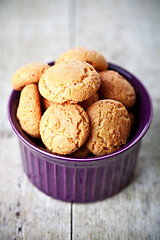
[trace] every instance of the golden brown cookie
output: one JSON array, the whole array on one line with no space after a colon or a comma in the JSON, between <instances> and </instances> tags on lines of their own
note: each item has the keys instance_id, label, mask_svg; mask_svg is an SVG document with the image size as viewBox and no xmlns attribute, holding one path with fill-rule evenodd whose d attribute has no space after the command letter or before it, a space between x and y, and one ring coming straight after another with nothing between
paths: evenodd
<instances>
[{"instance_id":1,"label":"golden brown cookie","mask_svg":"<svg viewBox=\"0 0 160 240\"><path fill-rule=\"evenodd\" d=\"M93 67L88 63L77 60L69 60L71 61L61 62L49 68L42 76L39 82L39 90L42 96L47 99L54 102L61 103L68 102L75 103L80 102L87 99L93 95L98 89L100 85L100 79L99 75Z\"/></svg>"},{"instance_id":2,"label":"golden brown cookie","mask_svg":"<svg viewBox=\"0 0 160 240\"><path fill-rule=\"evenodd\" d=\"M41 119L40 126L40 132L42 140L46 147L54 153L65 155L69 154L75 151L82 146L85 142L89 134L90 127L89 126L89 121L88 116L82 107L77 104L68 104L70 103L60 104L55 103L52 105L46 110Z\"/></svg>"},{"instance_id":3,"label":"golden brown cookie","mask_svg":"<svg viewBox=\"0 0 160 240\"><path fill-rule=\"evenodd\" d=\"M90 64L98 71L102 71L107 69L108 68L108 64L106 60L103 55L102 55L96 51L92 50L89 50L85 48L81 47L76 47L78 48L73 48L69 50L60 56L56 61L56 63L72 59L77 59L83 61L84 61Z\"/></svg>"},{"instance_id":4,"label":"golden brown cookie","mask_svg":"<svg viewBox=\"0 0 160 240\"><path fill-rule=\"evenodd\" d=\"M89 117L90 121L90 128L91 128L89 137L86 143L86 146L93 154L98 155L104 155L110 153L111 153L117 150L126 143L130 133L130 125L131 125L129 116L127 111L123 104L117 101L113 100L99 100L93 104L87 109L87 113Z\"/></svg>"},{"instance_id":5,"label":"golden brown cookie","mask_svg":"<svg viewBox=\"0 0 160 240\"><path fill-rule=\"evenodd\" d=\"M97 91L95 94L86 100L85 100L80 103L79 103L85 110L91 105L95 102L99 100L99 97Z\"/></svg>"},{"instance_id":6,"label":"golden brown cookie","mask_svg":"<svg viewBox=\"0 0 160 240\"><path fill-rule=\"evenodd\" d=\"M20 90L25 86L32 83L38 83L39 80L42 75L50 66L46 64L40 63L31 63L25 66L24 66L15 73L12 78L12 83L15 90Z\"/></svg>"},{"instance_id":7,"label":"golden brown cookie","mask_svg":"<svg viewBox=\"0 0 160 240\"><path fill-rule=\"evenodd\" d=\"M37 85L35 84L29 84L22 89L19 101L19 105L17 109L17 117L19 121L20 125L24 131L33 137L38 138L40 137L40 133L39 129L41 116L40 97Z\"/></svg>"},{"instance_id":8,"label":"golden brown cookie","mask_svg":"<svg viewBox=\"0 0 160 240\"><path fill-rule=\"evenodd\" d=\"M119 101L128 108L132 108L134 106L136 99L136 94L134 89L132 85L124 78L117 72L112 70L105 70L107 71L100 72L101 84L99 91L100 97L103 98L111 99Z\"/></svg>"},{"instance_id":9,"label":"golden brown cookie","mask_svg":"<svg viewBox=\"0 0 160 240\"><path fill-rule=\"evenodd\" d=\"M127 112L129 113L129 115L131 122L131 128L132 130L135 126L136 122L135 116L131 111Z\"/></svg>"},{"instance_id":10,"label":"golden brown cookie","mask_svg":"<svg viewBox=\"0 0 160 240\"><path fill-rule=\"evenodd\" d=\"M82 147L81 147L76 151L69 155L68 156L68 157L77 158L83 158L87 157L90 153L89 148L88 150L84 144Z\"/></svg>"},{"instance_id":11,"label":"golden brown cookie","mask_svg":"<svg viewBox=\"0 0 160 240\"><path fill-rule=\"evenodd\" d=\"M42 100L44 108L46 109L54 103L54 102L49 100L45 98L42 99Z\"/></svg>"}]
</instances>

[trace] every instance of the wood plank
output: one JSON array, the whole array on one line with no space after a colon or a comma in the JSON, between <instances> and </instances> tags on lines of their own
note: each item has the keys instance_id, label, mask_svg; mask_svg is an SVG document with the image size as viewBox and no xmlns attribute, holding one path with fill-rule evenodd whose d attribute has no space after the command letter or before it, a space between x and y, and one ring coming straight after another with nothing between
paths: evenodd
<instances>
[{"instance_id":1,"label":"wood plank","mask_svg":"<svg viewBox=\"0 0 160 240\"><path fill-rule=\"evenodd\" d=\"M109 1L101 0L97 2L96 0L77 0L76 9L76 31L75 29L76 38L75 45L87 47L90 49L94 49L102 53L106 58L109 61L119 65L127 69L136 75L147 87L153 97L159 97L159 93L157 90L157 84L153 84L153 81L158 81L155 77L159 72L159 66L158 62L160 61L159 47L160 35L158 29L160 3L159 0L151 1L134 1L129 0L119 1Z\"/></svg>"},{"instance_id":2,"label":"wood plank","mask_svg":"<svg viewBox=\"0 0 160 240\"><path fill-rule=\"evenodd\" d=\"M160 235L160 230L159 226L160 222L160 211L159 204L160 200L159 181L159 170L160 168L159 159L152 160L146 157L142 159L141 155L139 158L138 165L136 170L135 175L130 185L129 185L121 192L113 197L100 202L93 203L80 205L78 204L73 204L73 239L159 239Z\"/></svg>"},{"instance_id":3,"label":"wood plank","mask_svg":"<svg viewBox=\"0 0 160 240\"><path fill-rule=\"evenodd\" d=\"M28 179L24 174L22 169L18 143L15 137L5 138L0 141L1 160L0 177L1 175L0 188L0 239L60 239L70 239L70 205L71 204L55 200L49 197L42 193L31 184ZM6 149L6 144L8 144L9 152L7 147Z\"/></svg>"},{"instance_id":4,"label":"wood plank","mask_svg":"<svg viewBox=\"0 0 160 240\"><path fill-rule=\"evenodd\" d=\"M160 178L159 174L160 168L159 159L160 155L159 144L160 140L159 121L159 106L160 102L159 93L159 84L156 76L160 76L159 61L159 52L158 54L160 35L157 31L160 18L159 12L160 4L158 0L153 2L147 1L99 1L93 0L84 1L77 0L76 19L76 46L84 46L101 52L108 60L124 67L139 77L146 87L151 95L153 101L154 113L154 118L150 129L143 140L136 170L135 175L131 183L121 193L103 201L89 204L73 204L73 233L72 239L160 239L160 195L159 186Z\"/></svg>"},{"instance_id":5,"label":"wood plank","mask_svg":"<svg viewBox=\"0 0 160 240\"><path fill-rule=\"evenodd\" d=\"M24 174L21 165L21 159L17 139L8 121L7 112L7 103L12 89L11 80L12 74L19 68L25 64L36 61L39 62L46 62L54 60L69 47L69 28L67 19L69 14L68 5L68 0L60 1L53 1L49 0L45 1L22 1L18 0L14 1L10 0L8 1L1 1L0 6L0 18L2 26L0 33L1 58L0 67L0 81L1 85L0 92L0 110L1 114L0 121L0 194L0 239L34 239L70 239L70 221L71 204L55 200L48 197L36 189L28 180Z\"/></svg>"},{"instance_id":6,"label":"wood plank","mask_svg":"<svg viewBox=\"0 0 160 240\"><path fill-rule=\"evenodd\" d=\"M160 100L159 95L159 84L157 80L160 75L159 64L159 39L158 24L160 20L158 0L152 1L120 1L90 0L38 1L32 0L26 1L10 0L0 2L0 18L2 25L0 33L1 58L0 67L0 114L0 189L0 239L99 239L160 239L160 197L159 184L160 180L159 173L160 169L159 158L160 154L159 145L159 122L160 118L159 111ZM104 54L108 60L124 67L139 77L146 86L153 98L154 116L151 128L145 137L142 146L134 178L131 184L123 191L112 198L92 204L71 204L53 200L37 190L28 180L22 170L18 143L7 119L7 106L8 98L12 88L10 80L13 73L21 66L32 61L48 62L53 60L70 47L83 46L97 50Z\"/></svg>"}]
</instances>

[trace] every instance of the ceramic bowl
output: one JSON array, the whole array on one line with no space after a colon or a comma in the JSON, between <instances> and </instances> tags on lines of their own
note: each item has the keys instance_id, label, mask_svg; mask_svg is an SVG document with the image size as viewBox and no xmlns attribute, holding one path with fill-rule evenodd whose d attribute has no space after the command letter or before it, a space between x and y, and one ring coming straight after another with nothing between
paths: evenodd
<instances>
[{"instance_id":1,"label":"ceramic bowl","mask_svg":"<svg viewBox=\"0 0 160 240\"><path fill-rule=\"evenodd\" d=\"M111 196L117 193L125 187L130 181L135 169L141 142L150 125L152 117L152 106L151 99L145 87L135 76L124 69L114 64L109 63L109 69L116 70L132 84L136 92L136 98L137 96L136 104L133 110L136 116L136 125L126 145L115 152L104 156L93 156L81 159L57 155L48 152L43 146L40 140L33 139L26 135L24 131L22 130L16 117L16 113L20 94L18 91L13 91L10 97L8 107L8 114L10 123L19 140L22 160L24 171L28 178L39 190L53 198L69 202L83 203L88 202L98 201Z\"/></svg>"}]
</instances>

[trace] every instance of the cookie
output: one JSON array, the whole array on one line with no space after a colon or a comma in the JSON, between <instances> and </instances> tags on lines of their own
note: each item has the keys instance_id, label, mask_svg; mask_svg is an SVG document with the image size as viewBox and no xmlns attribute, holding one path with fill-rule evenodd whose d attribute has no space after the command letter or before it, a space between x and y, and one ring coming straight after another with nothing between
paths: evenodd
<instances>
[{"instance_id":1,"label":"cookie","mask_svg":"<svg viewBox=\"0 0 160 240\"><path fill-rule=\"evenodd\" d=\"M134 114L132 113L134 112L129 111L129 113L128 111L131 122L131 129L134 129L136 123L136 119Z\"/></svg>"},{"instance_id":2,"label":"cookie","mask_svg":"<svg viewBox=\"0 0 160 240\"><path fill-rule=\"evenodd\" d=\"M81 47L76 47L78 48L73 48L69 50L60 56L56 61L56 63L72 59L76 59L84 61L90 64L98 71L102 71L107 69L108 67L108 63L104 57L104 56L97 52L98 51L93 50L89 50L85 48Z\"/></svg>"},{"instance_id":3,"label":"cookie","mask_svg":"<svg viewBox=\"0 0 160 240\"><path fill-rule=\"evenodd\" d=\"M42 140L45 146L54 153L64 155L70 154L75 151L82 146L85 142L89 134L90 129L88 116L82 107L77 104L68 104L70 103L60 104L54 103L45 111L41 119L40 126L40 132Z\"/></svg>"},{"instance_id":4,"label":"cookie","mask_svg":"<svg viewBox=\"0 0 160 240\"><path fill-rule=\"evenodd\" d=\"M103 98L116 100L120 102L128 108L128 109L133 107L135 103L136 99L136 94L134 89L132 85L124 78L117 72L112 70L107 70L99 73L100 75L101 81L101 85L98 92L102 99Z\"/></svg>"},{"instance_id":5,"label":"cookie","mask_svg":"<svg viewBox=\"0 0 160 240\"><path fill-rule=\"evenodd\" d=\"M86 143L86 146L93 154L98 155L103 155L111 153L117 150L125 144L126 144L128 137L129 137L131 124L128 112L122 103L119 102L114 100L109 100L105 99L107 100L100 100L91 105L87 110L87 113L89 117L90 121L90 134Z\"/></svg>"},{"instance_id":6,"label":"cookie","mask_svg":"<svg viewBox=\"0 0 160 240\"><path fill-rule=\"evenodd\" d=\"M91 105L95 102L99 100L99 96L98 93L95 93L95 94L86 100L85 100L80 103L79 103L85 110Z\"/></svg>"},{"instance_id":7,"label":"cookie","mask_svg":"<svg viewBox=\"0 0 160 240\"><path fill-rule=\"evenodd\" d=\"M17 117L19 121L21 128L28 134L33 137L38 138L40 137L40 133L39 129L41 116L40 97L37 85L35 84L29 84L23 88L20 95L19 104L17 110Z\"/></svg>"},{"instance_id":8,"label":"cookie","mask_svg":"<svg viewBox=\"0 0 160 240\"><path fill-rule=\"evenodd\" d=\"M39 90L42 96L47 99L54 102L61 103L67 102L74 103L81 102L87 99L96 93L100 85L100 79L99 75L95 69L88 63L77 60L69 60L71 61L61 62L49 68L42 76L39 82Z\"/></svg>"},{"instance_id":9,"label":"cookie","mask_svg":"<svg viewBox=\"0 0 160 240\"><path fill-rule=\"evenodd\" d=\"M25 86L32 83L38 83L39 80L42 75L50 66L46 64L40 63L31 63L25 66L24 66L15 73L12 78L12 83L15 90L20 90Z\"/></svg>"},{"instance_id":10,"label":"cookie","mask_svg":"<svg viewBox=\"0 0 160 240\"><path fill-rule=\"evenodd\" d=\"M49 101L48 99L44 98L42 100L44 108L46 109L54 103L53 101Z\"/></svg>"},{"instance_id":11,"label":"cookie","mask_svg":"<svg viewBox=\"0 0 160 240\"><path fill-rule=\"evenodd\" d=\"M87 157L90 153L89 148L88 150L84 144L82 147L81 147L76 151L69 155L68 156L68 157L77 158L83 158Z\"/></svg>"}]
</instances>

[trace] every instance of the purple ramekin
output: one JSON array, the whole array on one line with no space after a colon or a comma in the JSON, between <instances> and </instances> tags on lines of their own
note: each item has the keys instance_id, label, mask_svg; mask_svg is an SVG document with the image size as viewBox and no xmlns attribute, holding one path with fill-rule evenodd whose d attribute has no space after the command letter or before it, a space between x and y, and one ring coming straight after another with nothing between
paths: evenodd
<instances>
[{"instance_id":1,"label":"purple ramekin","mask_svg":"<svg viewBox=\"0 0 160 240\"><path fill-rule=\"evenodd\" d=\"M150 97L147 91L141 82L133 75L124 69L116 65L109 63L109 69L117 71L129 81L135 89L137 98L135 106L133 110L136 116L136 126L131 136L126 145L117 151L108 155L91 157L80 159L57 155L50 153L42 146L40 141L32 139L26 135L24 131L22 130L16 117L17 106L19 100L20 92L16 91L12 92L9 100L8 109L8 115L10 123L19 140L22 159L24 170L30 181L40 190L53 198L69 202L81 203L97 201L111 196L117 193L129 183L134 172L138 155L141 140L147 131L150 125L152 117L152 105Z\"/></svg>"}]
</instances>

